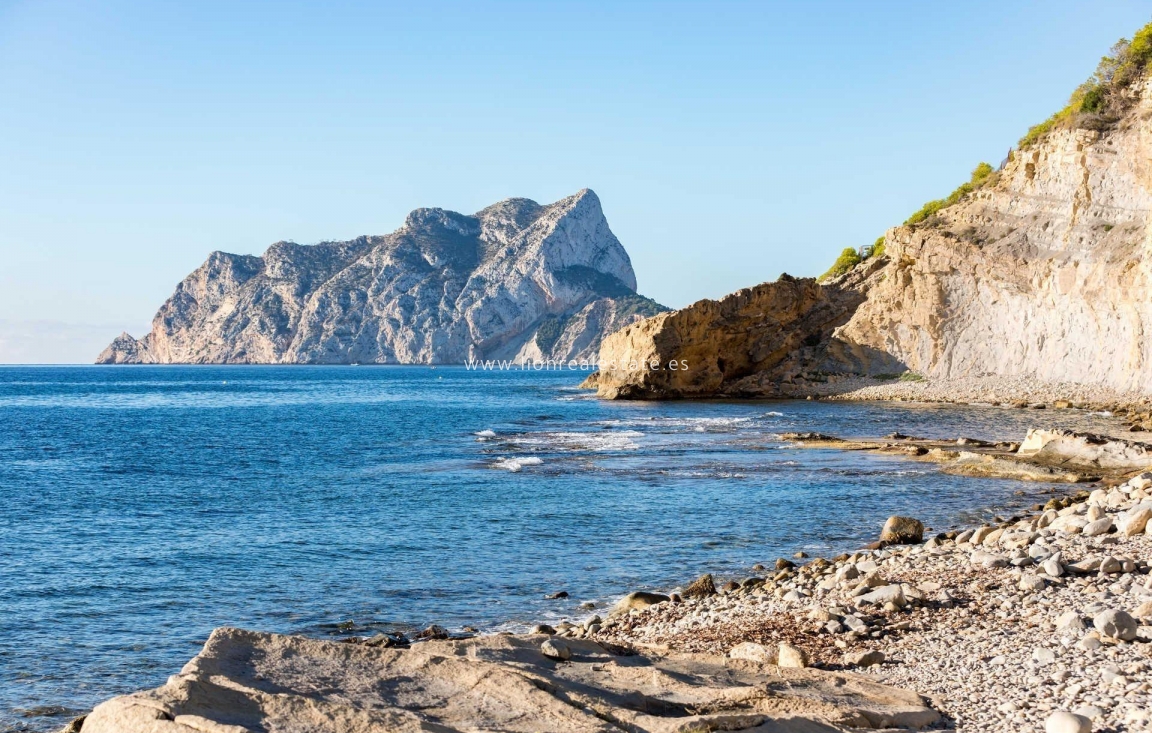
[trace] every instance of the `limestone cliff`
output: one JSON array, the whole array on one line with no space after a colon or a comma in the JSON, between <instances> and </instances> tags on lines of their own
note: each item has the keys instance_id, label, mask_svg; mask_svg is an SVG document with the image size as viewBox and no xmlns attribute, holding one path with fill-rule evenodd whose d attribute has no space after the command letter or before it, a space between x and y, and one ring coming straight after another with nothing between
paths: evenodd
<instances>
[{"instance_id":1,"label":"limestone cliff","mask_svg":"<svg viewBox=\"0 0 1152 733\"><path fill-rule=\"evenodd\" d=\"M756 364L753 354L764 334L735 338L716 335L744 328L767 329L778 344L792 344L812 333L776 317L820 296L806 288L765 309L762 322L743 314L714 322L710 327L690 334L672 325L708 317L717 307L710 300L638 324L606 339L600 355L603 362L688 359L691 372L678 374L658 392L646 389L655 378L644 368L597 376L605 396L690 396L708 394L775 394L791 380L826 380L831 375L873 375L912 371L931 377L1026 376L1045 381L1096 385L1130 393L1152 392L1152 88L1142 73L1117 88L1112 74L1086 93L1108 86L1106 107L1080 89L1068 108L1033 130L997 173L986 167L977 185L967 185L886 234L880 252L816 289L859 293L858 304L823 342L805 352L795 351L751 377L743 367L717 381L715 363Z\"/></svg>"},{"instance_id":2,"label":"limestone cliff","mask_svg":"<svg viewBox=\"0 0 1152 733\"><path fill-rule=\"evenodd\" d=\"M982 374L1029 375L1048 381L1080 382L1145 393L1152 392L1152 286L1149 255L1152 248L1152 100L1147 83L1138 85L1136 104L1112 130L1058 129L1030 148L1012 153L997 181L936 214L929 223L890 229L885 238L886 265L866 274L852 272L842 280L867 293L866 301L836 336L839 341L885 352L917 372L944 378Z\"/></svg>"},{"instance_id":3,"label":"limestone cliff","mask_svg":"<svg viewBox=\"0 0 1152 733\"><path fill-rule=\"evenodd\" d=\"M138 340L122 333L98 358L98 363L459 363L472 359L564 360L594 357L603 335L664 308L636 293L636 279L627 252L611 231L595 193L587 189L548 206L525 199L507 199L470 216L435 208L414 210L395 233L306 246L288 242L274 243L261 257L213 252L204 264L185 279L154 317L151 333Z\"/></svg>"}]
</instances>

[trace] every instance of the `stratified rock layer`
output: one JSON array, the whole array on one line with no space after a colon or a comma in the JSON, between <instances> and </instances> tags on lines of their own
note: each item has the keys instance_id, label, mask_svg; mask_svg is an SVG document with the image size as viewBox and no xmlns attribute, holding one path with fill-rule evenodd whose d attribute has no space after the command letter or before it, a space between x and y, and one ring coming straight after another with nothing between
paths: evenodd
<instances>
[{"instance_id":1,"label":"stratified rock layer","mask_svg":"<svg viewBox=\"0 0 1152 733\"><path fill-rule=\"evenodd\" d=\"M973 193L956 206L943 209L929 225L893 228L886 235L887 265L870 273L859 286L869 297L837 337L844 342L885 351L915 371L940 378L984 375L1029 375L1042 380L1098 384L1122 391L1152 392L1152 256L1152 97L1147 86L1140 85L1135 106L1112 130L1057 130L1032 148L1012 153L996 184Z\"/></svg>"},{"instance_id":2,"label":"stratified rock layer","mask_svg":"<svg viewBox=\"0 0 1152 733\"><path fill-rule=\"evenodd\" d=\"M540 649L547 637L486 636L468 640L423 642L408 649L385 648L218 628L199 654L161 688L112 699L96 707L83 723L82 733L402 733L408 731L495 731L545 733L668 733L720 730L754 730L760 733L833 733L851 728L918 728L940 719L915 693L880 685L861 677L701 655L658 657L613 654L594 642L571 639L556 642L571 651L568 662L548 658Z\"/></svg>"},{"instance_id":3,"label":"stratified rock layer","mask_svg":"<svg viewBox=\"0 0 1152 733\"><path fill-rule=\"evenodd\" d=\"M688 369L674 375L654 375L644 367L599 374L593 381L603 396L649 398L742 394L774 395L793 382L824 383L830 375L878 376L913 371L931 378L1026 377L1039 383L1081 383L1133 395L1152 394L1152 117L1152 93L1144 81L1129 89L1133 102L1123 117L1104 130L1057 129L1026 150L1014 151L993 181L919 224L892 228L885 236L884 255L866 260L843 276L825 283L823 288L859 293L857 304L816 351L795 348L813 332L794 314L822 298L816 285L773 293L757 322L756 308L721 308L728 299L752 300L772 283L743 291L718 302L704 301L631 327L603 342L601 362L638 363L687 359ZM766 334L789 353L777 353L760 369L754 356ZM736 370L718 369L718 364L740 364ZM759 370L749 376L746 365Z\"/></svg>"},{"instance_id":4,"label":"stratified rock layer","mask_svg":"<svg viewBox=\"0 0 1152 733\"><path fill-rule=\"evenodd\" d=\"M526 199L508 199L469 216L440 209L418 209L409 214L403 227L392 234L305 246L287 242L274 243L261 257L215 252L179 285L154 318L151 333L138 340L122 333L98 358L98 363L460 363L470 359L565 360L595 357L601 337L639 318L660 312L663 307L635 293L636 279L627 253L610 229L595 193L587 190L544 207Z\"/></svg>"}]
</instances>

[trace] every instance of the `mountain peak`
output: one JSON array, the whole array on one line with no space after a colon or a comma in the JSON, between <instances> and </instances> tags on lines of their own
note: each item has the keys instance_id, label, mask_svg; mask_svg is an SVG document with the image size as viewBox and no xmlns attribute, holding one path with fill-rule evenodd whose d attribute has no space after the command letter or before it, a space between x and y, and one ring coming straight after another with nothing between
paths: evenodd
<instances>
[{"instance_id":1,"label":"mountain peak","mask_svg":"<svg viewBox=\"0 0 1152 733\"><path fill-rule=\"evenodd\" d=\"M99 356L99 363L459 363L471 358L564 359L592 357L604 335L636 319L663 310L658 304L635 294L635 275L626 251L610 229L594 192L586 189L546 206L525 198L508 198L470 215L439 208L418 208L409 213L402 227L391 234L309 246L283 242L271 246L262 257L215 254L184 280L155 316L150 334L138 340L122 334Z\"/></svg>"}]
</instances>

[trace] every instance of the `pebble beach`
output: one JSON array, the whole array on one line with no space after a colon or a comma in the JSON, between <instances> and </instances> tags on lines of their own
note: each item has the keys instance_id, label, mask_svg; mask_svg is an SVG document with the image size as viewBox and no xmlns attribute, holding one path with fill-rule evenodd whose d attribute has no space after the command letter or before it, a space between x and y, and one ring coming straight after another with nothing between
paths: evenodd
<instances>
[{"instance_id":1,"label":"pebble beach","mask_svg":"<svg viewBox=\"0 0 1152 733\"><path fill-rule=\"evenodd\" d=\"M582 638L654 652L707 652L781 664L856 671L878 681L921 692L945 715L943 728L968 731L1152 731L1152 588L1152 474L1144 473L1119 485L1050 501L1043 511L1003 523L939 535L928 532L908 544L895 544L832 558L783 558L745 579L721 584L707 576L669 595L637 593L624 598L605 619L595 616L579 625L557 627L560 636Z\"/></svg>"}]
</instances>

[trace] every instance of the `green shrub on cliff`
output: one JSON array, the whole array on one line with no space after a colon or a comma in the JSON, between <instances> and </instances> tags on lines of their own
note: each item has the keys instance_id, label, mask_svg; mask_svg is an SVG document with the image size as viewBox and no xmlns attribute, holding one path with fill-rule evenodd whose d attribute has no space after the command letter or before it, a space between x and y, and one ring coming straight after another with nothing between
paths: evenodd
<instances>
[{"instance_id":1,"label":"green shrub on cliff","mask_svg":"<svg viewBox=\"0 0 1152 733\"><path fill-rule=\"evenodd\" d=\"M1122 93L1133 83L1144 78L1152 61L1152 22L1137 31L1131 40L1121 38L1100 61L1094 74L1074 91L1066 105L1043 122L1031 127L1018 143L1021 149L1031 146L1054 129L1062 127L1081 127L1100 129L1112 125L1132 100Z\"/></svg>"},{"instance_id":2,"label":"green shrub on cliff","mask_svg":"<svg viewBox=\"0 0 1152 733\"><path fill-rule=\"evenodd\" d=\"M996 171L991 165L982 161L972 172L969 182L963 183L944 199L939 199L928 202L904 222L905 227L924 222L942 209L954 204L969 193L995 181Z\"/></svg>"},{"instance_id":3,"label":"green shrub on cliff","mask_svg":"<svg viewBox=\"0 0 1152 733\"><path fill-rule=\"evenodd\" d=\"M854 248L845 248L830 269L818 278L818 281L823 281L843 275L862 261L860 256Z\"/></svg>"},{"instance_id":4,"label":"green shrub on cliff","mask_svg":"<svg viewBox=\"0 0 1152 733\"><path fill-rule=\"evenodd\" d=\"M878 258L885 254L885 237L881 235L874 243L871 249L869 256Z\"/></svg>"}]
</instances>

